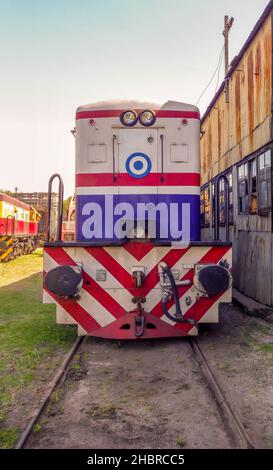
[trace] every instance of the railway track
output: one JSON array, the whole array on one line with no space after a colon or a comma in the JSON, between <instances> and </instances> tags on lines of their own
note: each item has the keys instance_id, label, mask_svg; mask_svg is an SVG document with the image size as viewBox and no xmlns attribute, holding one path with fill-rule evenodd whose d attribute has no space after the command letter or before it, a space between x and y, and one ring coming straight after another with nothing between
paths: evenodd
<instances>
[{"instance_id":1,"label":"railway track","mask_svg":"<svg viewBox=\"0 0 273 470\"><path fill-rule=\"evenodd\" d=\"M36 412L29 422L26 427L21 434L19 439L16 444L15 449L22 449L24 446L35 425L39 419L42 413L49 401L52 394L56 388L60 383L73 358L84 338L80 336L76 340L69 351L60 367L54 377L46 394L44 398L40 404Z\"/></svg>"},{"instance_id":2,"label":"railway track","mask_svg":"<svg viewBox=\"0 0 273 470\"><path fill-rule=\"evenodd\" d=\"M238 449L254 449L255 447L249 438L245 429L239 417L232 406L227 399L225 394L208 362L204 353L200 346L197 338L188 339L194 355L197 361L208 386L212 393L223 420L223 422Z\"/></svg>"},{"instance_id":3,"label":"railway track","mask_svg":"<svg viewBox=\"0 0 273 470\"><path fill-rule=\"evenodd\" d=\"M234 410L231 403L227 400L226 396L219 383L216 376L208 362L206 357L197 339L193 338L183 342L185 343L190 351L191 356L197 362L202 377L211 393L212 402L213 400L218 413L221 417L221 421L227 435L232 443L232 447L239 449L254 449L254 445L250 440L244 427L238 416ZM80 345L84 344L83 337L78 337L70 350L51 383L46 395L32 418L22 433L15 447L17 450L25 447L36 423L38 422L47 406L53 393L56 388L65 382L65 375L74 357L76 352L79 352ZM137 353L141 353L141 347L143 343L139 341L140 348ZM172 347L171 342L166 346ZM128 342L123 342L125 347ZM158 354L161 354L159 349Z\"/></svg>"}]
</instances>

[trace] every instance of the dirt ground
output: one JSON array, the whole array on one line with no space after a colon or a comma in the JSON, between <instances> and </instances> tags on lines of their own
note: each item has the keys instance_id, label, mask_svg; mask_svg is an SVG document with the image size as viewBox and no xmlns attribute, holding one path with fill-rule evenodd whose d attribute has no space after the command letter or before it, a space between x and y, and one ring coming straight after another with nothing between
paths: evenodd
<instances>
[{"instance_id":1,"label":"dirt ground","mask_svg":"<svg viewBox=\"0 0 273 470\"><path fill-rule=\"evenodd\" d=\"M88 338L74 359L63 385L56 390L48 406L28 442L27 447L38 448L202 448L232 448L212 398L203 380L186 339L119 343ZM257 448L273 448L273 326L261 320L247 316L233 305L221 307L220 324L202 327L199 341L230 402L240 417L252 441Z\"/></svg>"},{"instance_id":2,"label":"dirt ground","mask_svg":"<svg viewBox=\"0 0 273 470\"><path fill-rule=\"evenodd\" d=\"M247 316L236 307L231 305L222 309L220 324L207 327L205 334L200 335L200 345L204 351L210 364L217 376L218 380L225 391L227 398L236 410L254 445L258 448L273 448L273 326L260 319Z\"/></svg>"},{"instance_id":3,"label":"dirt ground","mask_svg":"<svg viewBox=\"0 0 273 470\"><path fill-rule=\"evenodd\" d=\"M124 343L119 347L117 343L95 340L89 338L73 362L63 387L59 388L39 424L27 446L34 448L152 448L231 448L232 444L226 434L214 403L198 369L187 341L182 340L152 341Z\"/></svg>"}]
</instances>

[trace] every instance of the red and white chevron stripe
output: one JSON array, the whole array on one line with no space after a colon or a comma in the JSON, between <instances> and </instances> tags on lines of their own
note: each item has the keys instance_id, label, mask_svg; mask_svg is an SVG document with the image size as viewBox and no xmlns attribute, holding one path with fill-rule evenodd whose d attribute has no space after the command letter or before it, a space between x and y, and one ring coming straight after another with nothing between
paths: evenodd
<instances>
[{"instance_id":1,"label":"red and white chevron stripe","mask_svg":"<svg viewBox=\"0 0 273 470\"><path fill-rule=\"evenodd\" d=\"M78 334L117 338L117 334L112 332L118 330L120 339L131 337L127 330L119 329L121 325L135 308L132 299L136 292L133 281L132 268L136 266L145 267L146 276L141 293L146 299L144 306L146 314L151 316L156 326L164 325L167 336L176 336L197 335L197 328L190 324L173 322L163 315L161 304L161 290L157 271L159 262L163 261L167 263L170 268L179 270L181 274L181 280L193 280L194 272L193 265L217 263L226 259L231 266L231 246L190 246L186 248L156 247L152 244L144 244L131 242L121 247L68 247L47 246L44 251L44 275L53 268L62 265L81 265L83 269L83 284L79 299L63 299L55 295L44 287L44 303L55 303L57 307L57 322L64 324L78 324ZM211 323L218 322L218 316L219 302L231 302L231 287L223 295L212 298L201 298L189 306L186 302L192 288L191 285L178 288L182 310L185 317L193 319L199 323ZM107 272L106 280L101 282L96 281L96 272L100 268ZM156 330L150 330L147 337L157 337ZM169 304L169 311L174 314L174 304L172 300Z\"/></svg>"}]
</instances>

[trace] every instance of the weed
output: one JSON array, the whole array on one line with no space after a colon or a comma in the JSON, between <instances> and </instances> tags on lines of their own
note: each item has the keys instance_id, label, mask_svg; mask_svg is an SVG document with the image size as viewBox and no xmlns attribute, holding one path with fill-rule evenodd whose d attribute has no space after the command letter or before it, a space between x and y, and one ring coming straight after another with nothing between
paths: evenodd
<instances>
[{"instance_id":1,"label":"weed","mask_svg":"<svg viewBox=\"0 0 273 470\"><path fill-rule=\"evenodd\" d=\"M103 405L95 405L89 413L90 416L94 419L99 419L114 418L116 415L116 410L115 406L111 403L107 403Z\"/></svg>"},{"instance_id":2,"label":"weed","mask_svg":"<svg viewBox=\"0 0 273 470\"><path fill-rule=\"evenodd\" d=\"M177 444L180 448L184 448L186 444L185 440L182 434L181 433L178 437L176 442Z\"/></svg>"},{"instance_id":3,"label":"weed","mask_svg":"<svg viewBox=\"0 0 273 470\"><path fill-rule=\"evenodd\" d=\"M39 424L35 424L33 428L33 430L36 434L37 433L41 432L42 428L43 427Z\"/></svg>"},{"instance_id":4,"label":"weed","mask_svg":"<svg viewBox=\"0 0 273 470\"><path fill-rule=\"evenodd\" d=\"M58 403L60 400L62 396L62 391L59 389L55 389L57 390L54 390L51 396L51 401L54 403Z\"/></svg>"},{"instance_id":5,"label":"weed","mask_svg":"<svg viewBox=\"0 0 273 470\"><path fill-rule=\"evenodd\" d=\"M238 371L232 367L229 363L223 363L218 366L220 370L227 373L227 374L238 373Z\"/></svg>"}]
</instances>

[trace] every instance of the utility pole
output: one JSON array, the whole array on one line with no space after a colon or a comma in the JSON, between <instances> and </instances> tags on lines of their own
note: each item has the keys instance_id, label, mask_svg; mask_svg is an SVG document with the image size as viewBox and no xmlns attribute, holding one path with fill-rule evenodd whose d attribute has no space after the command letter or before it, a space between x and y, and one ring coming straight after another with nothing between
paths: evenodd
<instances>
[{"instance_id":1,"label":"utility pole","mask_svg":"<svg viewBox=\"0 0 273 470\"><path fill-rule=\"evenodd\" d=\"M228 80L226 79L229 69L229 32L234 22L234 18L226 15L224 18L224 29L223 33L224 37L225 60L225 78L226 80L225 85L226 103L229 103L229 87Z\"/></svg>"}]
</instances>

